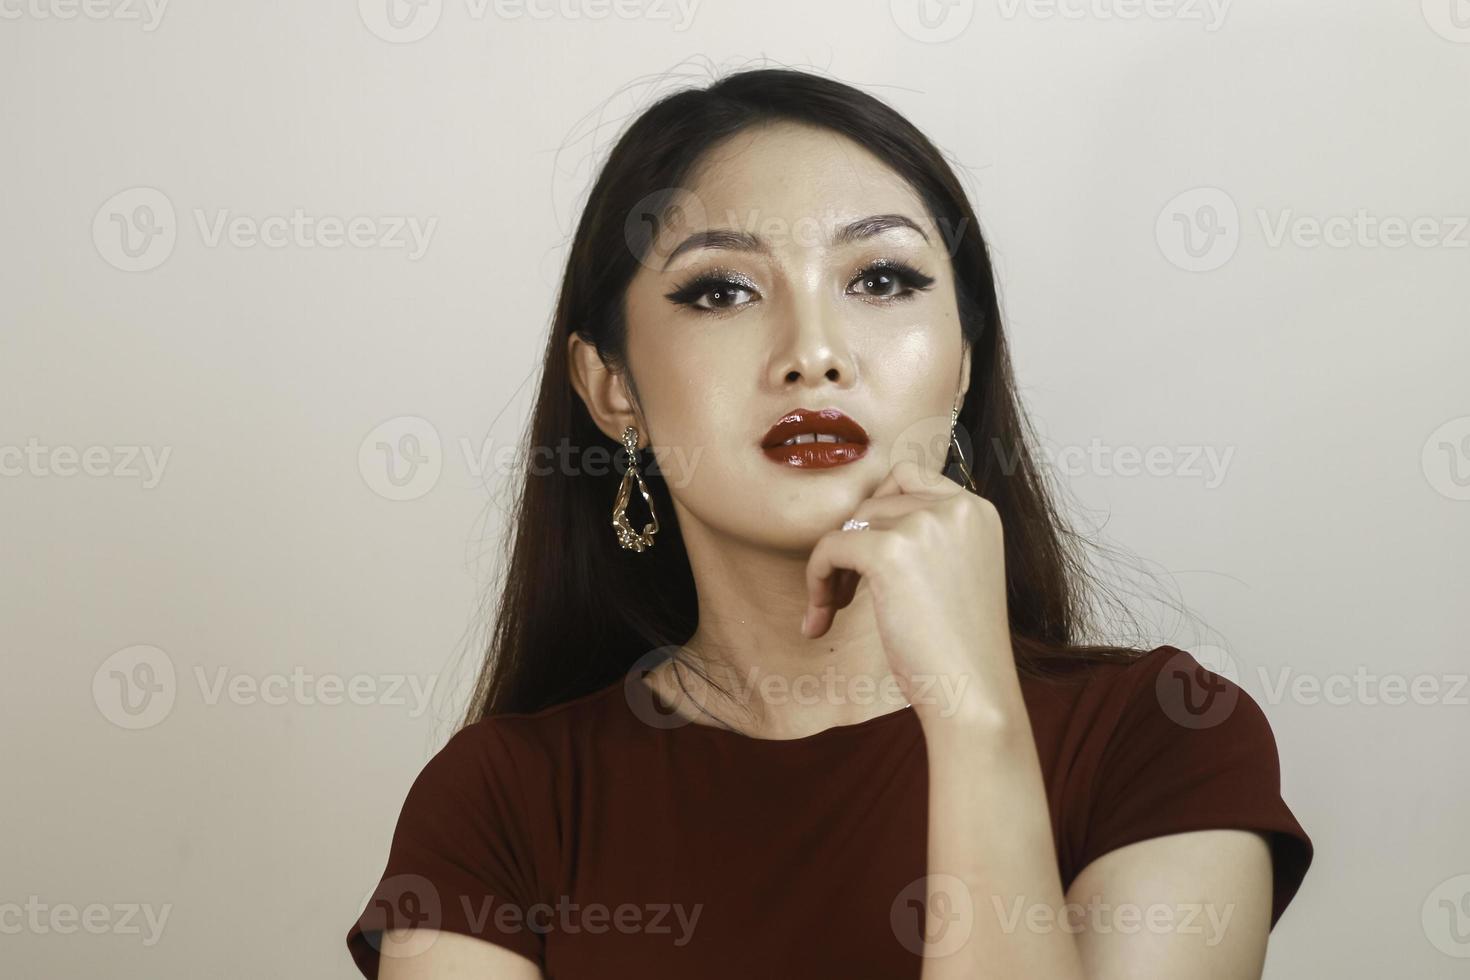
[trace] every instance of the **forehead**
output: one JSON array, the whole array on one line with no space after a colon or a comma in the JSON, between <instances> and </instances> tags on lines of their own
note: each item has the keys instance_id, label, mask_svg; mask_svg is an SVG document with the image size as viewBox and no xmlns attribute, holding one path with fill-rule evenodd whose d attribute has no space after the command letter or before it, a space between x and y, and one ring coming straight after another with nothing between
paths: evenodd
<instances>
[{"instance_id":1,"label":"forehead","mask_svg":"<svg viewBox=\"0 0 1470 980\"><path fill-rule=\"evenodd\" d=\"M829 130L791 123L776 123L747 129L712 147L701 159L686 186L696 196L708 227L737 227L759 233L762 222L814 224L824 230L861 216L880 213L900 213L923 225L929 220L921 199L903 178L860 144Z\"/></svg>"}]
</instances>

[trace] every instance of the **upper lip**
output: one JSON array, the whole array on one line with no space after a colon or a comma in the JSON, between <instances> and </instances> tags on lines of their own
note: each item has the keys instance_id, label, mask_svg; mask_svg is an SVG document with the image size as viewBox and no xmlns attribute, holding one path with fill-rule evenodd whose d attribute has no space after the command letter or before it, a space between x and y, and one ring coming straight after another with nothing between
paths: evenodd
<instances>
[{"instance_id":1,"label":"upper lip","mask_svg":"<svg viewBox=\"0 0 1470 980\"><path fill-rule=\"evenodd\" d=\"M813 409L795 408L785 414L771 427L762 440L761 448L771 448L801 434L828 434L837 436L841 441L864 444L868 442L867 432L857 422L836 408Z\"/></svg>"}]
</instances>

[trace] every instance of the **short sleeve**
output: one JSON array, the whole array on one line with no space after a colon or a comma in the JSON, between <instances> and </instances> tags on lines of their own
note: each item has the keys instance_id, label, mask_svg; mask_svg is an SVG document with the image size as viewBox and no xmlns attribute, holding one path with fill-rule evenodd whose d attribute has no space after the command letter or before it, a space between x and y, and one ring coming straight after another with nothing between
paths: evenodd
<instances>
[{"instance_id":1,"label":"short sleeve","mask_svg":"<svg viewBox=\"0 0 1470 980\"><path fill-rule=\"evenodd\" d=\"M1269 841L1273 867L1272 929L1298 889L1312 860L1313 844L1281 796L1278 749L1267 717L1253 698L1232 680L1201 665L1189 652L1163 646L1126 668L1118 688L1118 719L1098 762L1077 871L1110 850L1149 838L1206 829L1242 829L1262 832Z\"/></svg>"},{"instance_id":2,"label":"short sleeve","mask_svg":"<svg viewBox=\"0 0 1470 980\"><path fill-rule=\"evenodd\" d=\"M525 914L537 895L527 820L514 761L491 719L475 723L457 732L427 763L411 785L395 826L385 871L346 939L355 964L367 980L376 980L383 929L425 928L465 934L503 946L543 966L543 936Z\"/></svg>"}]
</instances>

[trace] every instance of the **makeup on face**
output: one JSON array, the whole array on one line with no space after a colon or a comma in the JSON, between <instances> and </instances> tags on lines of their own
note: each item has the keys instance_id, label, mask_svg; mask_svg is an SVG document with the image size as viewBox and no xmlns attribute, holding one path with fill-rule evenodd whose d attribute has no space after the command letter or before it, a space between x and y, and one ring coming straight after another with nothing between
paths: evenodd
<instances>
[{"instance_id":1,"label":"makeup on face","mask_svg":"<svg viewBox=\"0 0 1470 980\"><path fill-rule=\"evenodd\" d=\"M763 454L774 463L799 469L825 469L853 462L866 455L869 441L868 435L861 425L837 408L810 409L798 407L786 413L767 431L760 444Z\"/></svg>"}]
</instances>

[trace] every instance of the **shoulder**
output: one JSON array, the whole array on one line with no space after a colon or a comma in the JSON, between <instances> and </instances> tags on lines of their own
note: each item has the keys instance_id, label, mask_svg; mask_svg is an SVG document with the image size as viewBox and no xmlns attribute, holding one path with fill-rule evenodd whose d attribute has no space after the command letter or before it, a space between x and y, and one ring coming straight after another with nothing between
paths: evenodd
<instances>
[{"instance_id":1,"label":"shoulder","mask_svg":"<svg viewBox=\"0 0 1470 980\"><path fill-rule=\"evenodd\" d=\"M1071 679L1044 686L1037 700L1053 728L1066 813L1064 821L1071 875L1103 853L1139 840L1195 830L1235 828L1263 832L1271 846L1276 869L1272 925L1298 887L1312 858L1312 843L1283 798L1277 741L1264 709L1233 677L1229 664L1208 665L1189 651L1163 645L1124 662L1088 665L1071 672Z\"/></svg>"},{"instance_id":2,"label":"shoulder","mask_svg":"<svg viewBox=\"0 0 1470 980\"><path fill-rule=\"evenodd\" d=\"M607 741L630 727L632 715L624 700L621 681L537 711L494 714L466 724L452 735L424 767L421 779L473 783L482 779L531 781L574 764L588 746Z\"/></svg>"},{"instance_id":3,"label":"shoulder","mask_svg":"<svg viewBox=\"0 0 1470 980\"><path fill-rule=\"evenodd\" d=\"M497 714L469 723L454 733L424 764L408 788L394 833L394 858L404 867L433 868L445 863L468 868L514 870L516 893L531 894L536 880L556 865L558 845L554 830L561 826L581 769L598 765L584 755L617 717L614 689L608 688L535 712Z\"/></svg>"},{"instance_id":4,"label":"shoulder","mask_svg":"<svg viewBox=\"0 0 1470 980\"><path fill-rule=\"evenodd\" d=\"M1231 772L1273 788L1279 781L1279 758L1273 729L1261 705L1233 678L1234 668L1224 663L1209 666L1189 651L1166 645L1110 662L1077 662L1057 671L1055 678L1031 682L1025 689L1041 753L1065 778L1074 794L1131 782L1179 781L1195 774Z\"/></svg>"},{"instance_id":5,"label":"shoulder","mask_svg":"<svg viewBox=\"0 0 1470 980\"><path fill-rule=\"evenodd\" d=\"M490 716L459 728L425 763L408 789L395 827L386 866L375 891L347 937L353 957L366 977L376 975L381 932L401 922L474 936L505 946L538 963L544 962L543 942L535 931L500 928L498 917L488 913L497 903L525 910L551 894L560 864L568 768L575 766L579 743L606 727L600 717L615 718L610 688L541 711Z\"/></svg>"},{"instance_id":6,"label":"shoulder","mask_svg":"<svg viewBox=\"0 0 1470 980\"><path fill-rule=\"evenodd\" d=\"M1047 677L1024 679L1022 687L1040 739L1062 734L1055 729L1066 729L1074 748L1097 747L1131 730L1201 730L1227 726L1233 733L1264 728L1269 734L1269 725L1257 702L1233 679L1233 669L1223 664L1211 665L1188 651L1168 644L1147 651L1123 652L1110 660L1077 660L1055 662Z\"/></svg>"},{"instance_id":7,"label":"shoulder","mask_svg":"<svg viewBox=\"0 0 1470 980\"><path fill-rule=\"evenodd\" d=\"M1202 660L1189 651L1165 644L1094 679L1090 700L1098 714L1099 730L1112 754L1124 752L1141 740L1163 739L1210 748L1210 752L1232 746L1253 756L1257 765L1268 767L1275 778L1277 755L1274 736L1268 718L1259 704L1236 680L1233 665Z\"/></svg>"}]
</instances>

